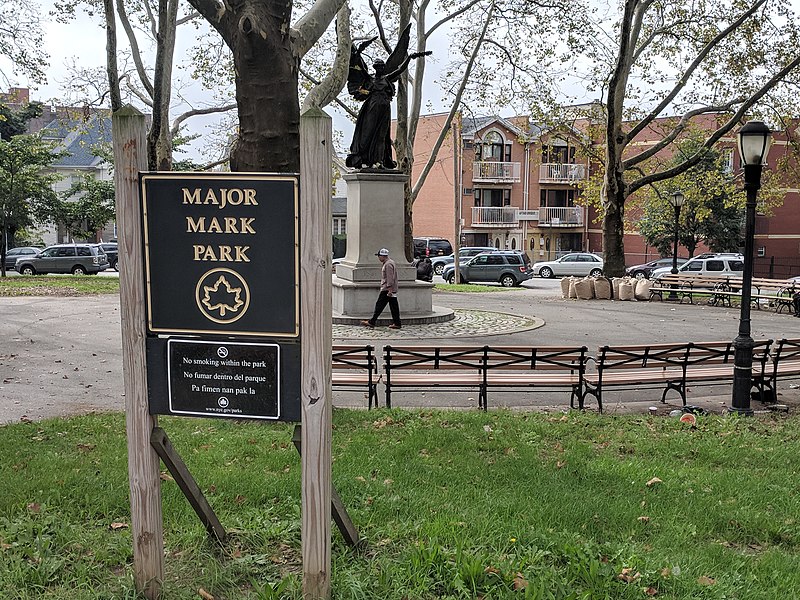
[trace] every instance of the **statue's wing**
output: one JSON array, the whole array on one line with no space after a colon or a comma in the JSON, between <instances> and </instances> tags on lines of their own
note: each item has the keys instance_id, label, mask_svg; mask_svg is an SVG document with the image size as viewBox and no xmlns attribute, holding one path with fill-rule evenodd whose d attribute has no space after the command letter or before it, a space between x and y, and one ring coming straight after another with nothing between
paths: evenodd
<instances>
[{"instance_id":1,"label":"statue's wing","mask_svg":"<svg viewBox=\"0 0 800 600\"><path fill-rule=\"evenodd\" d=\"M349 93L357 100L362 101L366 99L369 94L367 86L370 80L370 76L367 69L367 66L355 45L351 45L351 52L349 65L347 85Z\"/></svg>"},{"instance_id":2,"label":"statue's wing","mask_svg":"<svg viewBox=\"0 0 800 600\"><path fill-rule=\"evenodd\" d=\"M386 61L386 73L392 73L403 66L403 63L408 56L408 50L410 38L410 33L411 23L409 23L400 35L397 44L395 48Z\"/></svg>"}]
</instances>

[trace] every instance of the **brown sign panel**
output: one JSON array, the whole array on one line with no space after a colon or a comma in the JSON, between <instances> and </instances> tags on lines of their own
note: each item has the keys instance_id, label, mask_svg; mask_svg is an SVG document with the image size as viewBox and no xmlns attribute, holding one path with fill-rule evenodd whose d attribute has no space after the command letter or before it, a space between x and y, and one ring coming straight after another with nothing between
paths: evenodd
<instances>
[{"instance_id":1,"label":"brown sign panel","mask_svg":"<svg viewBox=\"0 0 800 600\"><path fill-rule=\"evenodd\" d=\"M299 338L299 269L298 180L296 175L244 173L169 173L142 173L141 180L148 331L153 334L206 334L292 338Z\"/></svg>"}]
</instances>

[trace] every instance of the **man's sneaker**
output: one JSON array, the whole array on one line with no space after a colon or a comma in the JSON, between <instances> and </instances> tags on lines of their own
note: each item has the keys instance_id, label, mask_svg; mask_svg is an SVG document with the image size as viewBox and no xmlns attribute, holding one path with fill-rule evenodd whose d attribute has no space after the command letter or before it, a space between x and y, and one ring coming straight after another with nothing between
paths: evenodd
<instances>
[{"instance_id":1,"label":"man's sneaker","mask_svg":"<svg viewBox=\"0 0 800 600\"><path fill-rule=\"evenodd\" d=\"M398 330L401 329L401 325L391 324L387 327L390 329L394 329Z\"/></svg>"},{"instance_id":2,"label":"man's sneaker","mask_svg":"<svg viewBox=\"0 0 800 600\"><path fill-rule=\"evenodd\" d=\"M370 321L366 320L363 320L359 323L363 326L365 326L370 328L374 328L374 326Z\"/></svg>"}]
</instances>

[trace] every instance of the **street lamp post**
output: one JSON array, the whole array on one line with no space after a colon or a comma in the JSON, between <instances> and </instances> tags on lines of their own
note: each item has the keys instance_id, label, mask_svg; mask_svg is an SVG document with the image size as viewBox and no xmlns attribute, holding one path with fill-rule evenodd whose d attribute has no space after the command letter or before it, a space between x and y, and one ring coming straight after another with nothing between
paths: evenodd
<instances>
[{"instance_id":1,"label":"street lamp post","mask_svg":"<svg viewBox=\"0 0 800 600\"><path fill-rule=\"evenodd\" d=\"M674 237L673 260L671 271L671 274L677 275L678 271L677 264L679 219L681 208L684 202L685 198L684 194L680 191L676 191L671 194L670 201L674 209ZM675 285L673 282L671 291L668 300L677 300L677 295L675 289Z\"/></svg>"},{"instance_id":2,"label":"street lamp post","mask_svg":"<svg viewBox=\"0 0 800 600\"><path fill-rule=\"evenodd\" d=\"M770 130L762 121L749 121L738 132L738 147L744 171L744 185L746 193L746 210L744 263L738 336L734 339L734 377L732 389L732 404L730 412L748 416L753 414L750 404L750 396L752 385L752 354L754 343L751 334L750 319L754 237L756 202L763 166L766 162L772 139Z\"/></svg>"}]
</instances>

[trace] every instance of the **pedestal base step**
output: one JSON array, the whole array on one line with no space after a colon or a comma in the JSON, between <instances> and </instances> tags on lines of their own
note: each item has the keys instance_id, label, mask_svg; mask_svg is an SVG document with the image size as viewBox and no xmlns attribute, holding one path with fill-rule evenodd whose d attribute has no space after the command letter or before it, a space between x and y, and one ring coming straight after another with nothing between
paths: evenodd
<instances>
[{"instance_id":1,"label":"pedestal base step","mask_svg":"<svg viewBox=\"0 0 800 600\"><path fill-rule=\"evenodd\" d=\"M455 318L454 310L443 307L433 306L432 311L424 313L414 313L404 314L401 306L401 311L400 315L403 326L410 325L420 325L446 322ZM370 319L373 313L361 315L343 315L333 312L332 319L333 324L348 325L358 325L360 321ZM379 318L376 326L387 326L392 323L388 306L380 318Z\"/></svg>"}]
</instances>

